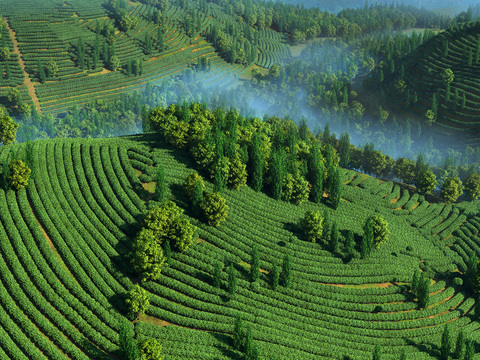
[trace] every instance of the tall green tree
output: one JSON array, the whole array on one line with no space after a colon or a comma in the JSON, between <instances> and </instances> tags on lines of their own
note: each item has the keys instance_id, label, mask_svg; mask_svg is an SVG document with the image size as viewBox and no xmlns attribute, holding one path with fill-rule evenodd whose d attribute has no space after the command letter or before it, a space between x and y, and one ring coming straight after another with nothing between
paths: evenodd
<instances>
[{"instance_id":1,"label":"tall green tree","mask_svg":"<svg viewBox=\"0 0 480 360\"><path fill-rule=\"evenodd\" d=\"M347 234L346 241L345 245L346 255L348 258L352 258L354 256L355 246L354 235L352 231L348 229Z\"/></svg>"},{"instance_id":2,"label":"tall green tree","mask_svg":"<svg viewBox=\"0 0 480 360\"><path fill-rule=\"evenodd\" d=\"M468 196L470 200L476 200L480 195L480 174L476 173L471 173L466 179L464 184L465 188L466 195Z\"/></svg>"},{"instance_id":3,"label":"tall green tree","mask_svg":"<svg viewBox=\"0 0 480 360\"><path fill-rule=\"evenodd\" d=\"M360 246L360 252L362 259L366 258L371 252L373 248L374 244L374 239L373 218L371 217L369 218L368 218L364 226L364 233Z\"/></svg>"},{"instance_id":4,"label":"tall green tree","mask_svg":"<svg viewBox=\"0 0 480 360\"><path fill-rule=\"evenodd\" d=\"M233 334L233 343L234 347L236 350L240 350L242 348L244 336L243 329L243 321L241 316L240 313L237 313L235 318L235 322Z\"/></svg>"},{"instance_id":5,"label":"tall green tree","mask_svg":"<svg viewBox=\"0 0 480 360\"><path fill-rule=\"evenodd\" d=\"M12 144L15 140L16 136L16 132L19 126L19 124L15 122L14 122L12 118L4 114L3 114L1 115L0 116L0 140L4 145L8 145Z\"/></svg>"},{"instance_id":6,"label":"tall green tree","mask_svg":"<svg viewBox=\"0 0 480 360\"><path fill-rule=\"evenodd\" d=\"M340 167L337 167L333 172L333 174L331 182L331 188L329 196L329 201L333 208L336 210L340 202L342 193L342 178L340 170Z\"/></svg>"},{"instance_id":7,"label":"tall green tree","mask_svg":"<svg viewBox=\"0 0 480 360\"><path fill-rule=\"evenodd\" d=\"M457 359L461 359L463 357L465 350L465 340L464 331L462 328L458 334L455 349L453 356L453 357Z\"/></svg>"},{"instance_id":8,"label":"tall green tree","mask_svg":"<svg viewBox=\"0 0 480 360\"><path fill-rule=\"evenodd\" d=\"M312 201L316 203L320 203L322 199L323 195L323 191L324 171L325 171L324 166L321 160L322 158L321 152L318 144L315 140L312 145L312 148L308 164L309 168L309 176L312 187L311 195Z\"/></svg>"},{"instance_id":9,"label":"tall green tree","mask_svg":"<svg viewBox=\"0 0 480 360\"><path fill-rule=\"evenodd\" d=\"M272 159L270 165L270 177L271 181L272 193L273 198L279 200L282 195L282 191L284 180L286 173L285 164L286 160L285 153L282 149L272 153Z\"/></svg>"},{"instance_id":10,"label":"tall green tree","mask_svg":"<svg viewBox=\"0 0 480 360\"><path fill-rule=\"evenodd\" d=\"M164 356L161 354L162 350L162 346L156 339L150 338L146 338L139 346L139 356L138 360L163 360Z\"/></svg>"},{"instance_id":11,"label":"tall green tree","mask_svg":"<svg viewBox=\"0 0 480 360\"><path fill-rule=\"evenodd\" d=\"M129 310L129 317L132 319L136 319L139 315L144 314L150 305L149 298L147 291L140 286L141 285L136 284L129 290L127 299L125 301L127 306Z\"/></svg>"},{"instance_id":12,"label":"tall green tree","mask_svg":"<svg viewBox=\"0 0 480 360\"><path fill-rule=\"evenodd\" d=\"M446 323L444 329L442 336L441 342L440 355L440 359L443 360L448 360L449 355L451 351L452 338L450 329L449 324L450 323Z\"/></svg>"},{"instance_id":13,"label":"tall green tree","mask_svg":"<svg viewBox=\"0 0 480 360\"><path fill-rule=\"evenodd\" d=\"M348 132L347 132L343 134L342 133L339 143L339 152L340 158L339 165L342 167L348 167L350 163L351 149L350 141L350 137Z\"/></svg>"},{"instance_id":14,"label":"tall green tree","mask_svg":"<svg viewBox=\"0 0 480 360\"><path fill-rule=\"evenodd\" d=\"M250 181L252 188L256 191L260 191L263 186L263 182L264 164L263 155L261 151L261 141L258 132L254 132L252 139L252 142L250 158L251 162Z\"/></svg>"},{"instance_id":15,"label":"tall green tree","mask_svg":"<svg viewBox=\"0 0 480 360\"><path fill-rule=\"evenodd\" d=\"M324 219L318 211L307 210L304 217L301 221L300 225L304 232L305 236L308 241L314 242L318 240L322 239L322 235L324 230Z\"/></svg>"},{"instance_id":16,"label":"tall green tree","mask_svg":"<svg viewBox=\"0 0 480 360\"><path fill-rule=\"evenodd\" d=\"M218 191L213 193L208 193L204 198L200 205L203 215L204 215L208 225L218 227L227 217L229 208L226 204L226 200Z\"/></svg>"},{"instance_id":17,"label":"tall green tree","mask_svg":"<svg viewBox=\"0 0 480 360\"><path fill-rule=\"evenodd\" d=\"M155 238L154 230L144 228L138 232L134 239L131 257L131 263L135 271L138 271L142 276L142 281L153 280L157 279L161 272L161 268L165 265L166 260L163 253L162 247Z\"/></svg>"},{"instance_id":18,"label":"tall green tree","mask_svg":"<svg viewBox=\"0 0 480 360\"><path fill-rule=\"evenodd\" d=\"M416 179L416 185L417 189L420 194L428 195L432 193L435 189L437 185L437 182L435 174L430 170L427 170L423 172L419 174L419 175Z\"/></svg>"},{"instance_id":19,"label":"tall green tree","mask_svg":"<svg viewBox=\"0 0 480 360\"><path fill-rule=\"evenodd\" d=\"M418 295L417 296L419 303L418 303L421 308L425 309L428 307L430 299L430 280L431 279L427 278L426 279L422 276L421 280L419 283L417 291Z\"/></svg>"},{"instance_id":20,"label":"tall green tree","mask_svg":"<svg viewBox=\"0 0 480 360\"><path fill-rule=\"evenodd\" d=\"M220 288L221 282L221 278L222 264L221 266L220 262L216 261L214 266L213 285L216 288Z\"/></svg>"},{"instance_id":21,"label":"tall green tree","mask_svg":"<svg viewBox=\"0 0 480 360\"><path fill-rule=\"evenodd\" d=\"M166 187L165 171L163 165L159 164L157 169L156 182L154 197L155 200L161 203L165 199Z\"/></svg>"},{"instance_id":22,"label":"tall green tree","mask_svg":"<svg viewBox=\"0 0 480 360\"><path fill-rule=\"evenodd\" d=\"M447 203L452 203L456 201L459 196L463 194L463 188L461 180L457 177L449 177L444 183L444 184L441 190L441 195Z\"/></svg>"},{"instance_id":23,"label":"tall green tree","mask_svg":"<svg viewBox=\"0 0 480 360\"><path fill-rule=\"evenodd\" d=\"M338 247L339 239L339 234L338 225L337 221L334 221L330 235L330 248L332 252L336 252Z\"/></svg>"},{"instance_id":24,"label":"tall green tree","mask_svg":"<svg viewBox=\"0 0 480 360\"><path fill-rule=\"evenodd\" d=\"M125 360L137 360L139 356L138 348L133 336L134 335L132 329L129 325L128 321L125 319L123 319L120 325L119 336L119 344L124 356Z\"/></svg>"}]
</instances>

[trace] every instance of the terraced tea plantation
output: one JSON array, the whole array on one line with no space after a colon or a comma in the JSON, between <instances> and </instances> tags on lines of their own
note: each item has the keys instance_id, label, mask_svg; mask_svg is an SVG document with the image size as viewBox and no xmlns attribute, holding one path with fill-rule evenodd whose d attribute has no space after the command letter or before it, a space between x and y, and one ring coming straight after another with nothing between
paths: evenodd
<instances>
[{"instance_id":1,"label":"terraced tea plantation","mask_svg":"<svg viewBox=\"0 0 480 360\"><path fill-rule=\"evenodd\" d=\"M223 28L227 22L237 21L233 15L227 15L219 10L219 5L207 2L204 9L185 9L171 4L163 14L163 24L155 23L152 18L155 8L139 2L130 2L126 11L129 17L138 19L138 24L127 31L122 31L112 15L107 2L75 0L60 4L50 1L39 1L30 7L18 6L16 1L9 0L0 4L0 14L4 23L5 44L12 54L8 62L11 74L8 78L0 79L0 96L5 99L9 87L18 87L24 102L37 105L37 111L53 114L62 113L75 104L80 106L96 98L111 101L120 94L143 89L147 82L154 84L169 78L182 75L183 71L202 58L208 59L210 65L209 72L197 74L199 79L206 86L228 87L238 79L239 74L246 70L246 65L226 62L204 38L214 24ZM263 67L268 67L291 55L286 37L269 29L263 29L258 37L256 64ZM54 76L48 76L43 82L40 68L45 68L49 61L53 61L59 66ZM144 65L136 76L127 74L127 63L138 60ZM108 59L115 55L119 62L117 70L113 69ZM196 27L192 30L186 28L186 21L195 21ZM151 52L146 52L147 36L153 44ZM81 66L79 51L80 38L84 48ZM109 27L113 30L111 38L102 30ZM164 28L163 33L159 31L160 26Z\"/></svg>"},{"instance_id":2,"label":"terraced tea plantation","mask_svg":"<svg viewBox=\"0 0 480 360\"><path fill-rule=\"evenodd\" d=\"M117 359L123 356L119 349L118 333L121 320L125 317L125 294L139 280L129 264L131 244L155 187L152 177L160 163L166 171L167 197L185 210L184 215L198 227L198 240L184 253L172 253L171 266L163 268L158 280L144 282L151 301L147 313L134 322L135 338L156 337L162 345L165 359L239 359L242 355L232 345L235 316L241 314L245 328L250 325L263 359L369 359L376 344L382 345L383 360L398 359L402 350L406 349L408 359L437 359L444 324L449 322L454 340L461 329L477 342L480 327L473 309L476 300L456 276L462 278L469 255L480 254L480 207L478 201L464 205L431 204L416 193L412 194L396 185L347 170L342 171L344 185L342 200L336 211L329 208L331 219L338 222L341 237L338 251L332 254L324 244L304 241L298 222L308 209L324 211L328 207L308 202L300 206L272 199L247 187L223 192L229 207L228 218L216 229L190 217L189 201L183 191L183 183L192 170L188 154L168 147L152 134L108 139L57 139L34 142L35 172L27 187L16 192L0 190L0 359ZM388 242L366 259L355 258L348 262L343 260L344 240L347 230L353 230L358 249L365 218L378 212L387 220L391 235ZM429 307L419 310L410 286L414 270L419 268L431 279ZM287 252L292 257L292 285L272 290L269 277L274 261L279 265ZM258 246L261 272L260 279L253 284L250 279L251 254L254 243ZM237 271L238 289L232 298L226 296L227 268L232 262ZM13 150L20 157L27 145L0 146L0 162ZM213 286L213 271L216 260L224 264L220 289ZM214 186L206 181L206 187L210 192Z\"/></svg>"},{"instance_id":3,"label":"terraced tea plantation","mask_svg":"<svg viewBox=\"0 0 480 360\"><path fill-rule=\"evenodd\" d=\"M480 23L476 22L462 23L439 34L404 58L394 62L395 72L387 78L388 70L384 69L386 79L378 89L379 94L388 106L390 112L399 118L399 114L418 119L424 124L427 120L426 113L429 109L435 114L432 129L434 137L439 141L447 141L463 149L466 144L473 146L477 144L480 138L480 102ZM403 79L406 86L401 92L395 86L396 82ZM453 78L448 80L443 75L448 68L453 74ZM400 75L402 66L404 66L404 75ZM423 129L430 129L425 124Z\"/></svg>"}]
</instances>

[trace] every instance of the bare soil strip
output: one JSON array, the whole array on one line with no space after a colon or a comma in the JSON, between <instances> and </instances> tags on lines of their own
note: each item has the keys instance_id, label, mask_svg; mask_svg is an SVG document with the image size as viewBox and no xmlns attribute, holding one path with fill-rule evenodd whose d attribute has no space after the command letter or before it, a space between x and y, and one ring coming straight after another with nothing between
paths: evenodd
<instances>
[{"instance_id":1,"label":"bare soil strip","mask_svg":"<svg viewBox=\"0 0 480 360\"><path fill-rule=\"evenodd\" d=\"M36 107L38 113L41 114L41 109L35 90L34 86L30 79L28 74L25 69L25 63L22 57L14 31L12 30L8 21L8 17L4 17L5 22L7 27L9 31L9 34L14 44L14 53L19 55L19 62L22 69L24 73L25 81L24 83L27 87L29 91L30 96L32 99Z\"/></svg>"}]
</instances>

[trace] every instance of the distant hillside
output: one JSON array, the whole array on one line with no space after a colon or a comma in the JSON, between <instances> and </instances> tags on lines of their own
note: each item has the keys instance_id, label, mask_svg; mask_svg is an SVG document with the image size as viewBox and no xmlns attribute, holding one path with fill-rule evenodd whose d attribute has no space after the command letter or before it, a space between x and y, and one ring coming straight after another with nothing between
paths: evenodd
<instances>
[{"instance_id":1,"label":"distant hillside","mask_svg":"<svg viewBox=\"0 0 480 360\"><path fill-rule=\"evenodd\" d=\"M8 58L2 56L0 64L0 103L11 106L13 113L18 112L7 98L9 87L17 87L24 104L35 106L38 113L56 114L65 112L74 105L82 106L95 99L111 101L120 94L144 89L148 81L153 84L181 75L186 82L195 74L205 87L216 85L227 87L235 82L243 71L253 64L266 68L291 55L286 36L267 28L257 31L246 23L240 24L234 14L227 14L220 5L209 2L185 3L181 6L174 4L154 7L138 1L122 1L114 2L85 0L73 0L62 3L47 1L29 1L28 5L10 0L0 3L1 46L9 49ZM222 45L216 45L209 35L215 27L218 38L223 40ZM244 42L232 49L232 43L236 42L241 34Z\"/></svg>"},{"instance_id":2,"label":"distant hillside","mask_svg":"<svg viewBox=\"0 0 480 360\"><path fill-rule=\"evenodd\" d=\"M433 136L436 143L447 142L458 146L471 145L477 145L480 138L480 21L460 24L440 33L408 55L402 59L394 62L386 60L382 71L384 78L378 92L387 110L398 117L403 116L422 121L422 131ZM453 74L453 80L447 86L449 79L445 75L448 68ZM390 70L393 65L394 69L393 75Z\"/></svg>"}]
</instances>

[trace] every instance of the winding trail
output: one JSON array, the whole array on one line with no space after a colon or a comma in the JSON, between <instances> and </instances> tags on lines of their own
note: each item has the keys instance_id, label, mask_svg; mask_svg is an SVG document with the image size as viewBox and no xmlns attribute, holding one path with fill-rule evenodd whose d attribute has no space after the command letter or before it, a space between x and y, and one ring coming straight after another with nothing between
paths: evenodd
<instances>
[{"instance_id":1,"label":"winding trail","mask_svg":"<svg viewBox=\"0 0 480 360\"><path fill-rule=\"evenodd\" d=\"M10 38L12 39L14 45L14 49L13 53L18 54L19 58L19 62L22 69L24 73L24 84L28 87L29 94L35 105L38 113L41 114L41 109L35 90L34 86L30 79L28 74L25 69L25 63L19 48L17 39L16 38L15 33L10 26L8 21L8 17L4 17L5 23L9 31Z\"/></svg>"}]
</instances>

